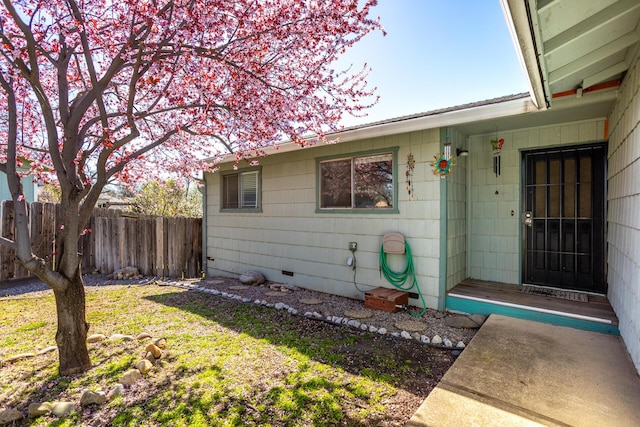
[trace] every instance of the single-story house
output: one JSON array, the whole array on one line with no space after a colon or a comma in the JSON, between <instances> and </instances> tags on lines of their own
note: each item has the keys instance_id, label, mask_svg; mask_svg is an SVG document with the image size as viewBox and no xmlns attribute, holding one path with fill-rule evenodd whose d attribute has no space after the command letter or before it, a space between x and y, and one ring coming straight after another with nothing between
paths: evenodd
<instances>
[{"instance_id":1,"label":"single-story house","mask_svg":"<svg viewBox=\"0 0 640 427\"><path fill-rule=\"evenodd\" d=\"M286 142L255 166L233 170L229 162L218 173L206 175L206 203L204 239L207 275L236 275L251 269L261 270L268 279L362 300L363 292L379 286L392 287L381 274L380 250L385 233L400 232L410 247L419 289L410 291L410 305L422 307L421 293L427 308L471 312L498 312L524 316L528 308L542 320L580 327L595 319L596 331L621 334L636 367L640 370L640 89L640 3L634 0L501 0L505 16L530 84L530 92L351 128L340 133L340 143L303 148ZM535 284L541 292L560 290L587 296L586 301L613 308L610 318L601 318L573 302L564 308L542 307L536 302L524 302L509 292ZM391 269L404 268L405 255L387 255ZM493 298L492 294L506 294L505 299Z\"/></svg>"}]
</instances>

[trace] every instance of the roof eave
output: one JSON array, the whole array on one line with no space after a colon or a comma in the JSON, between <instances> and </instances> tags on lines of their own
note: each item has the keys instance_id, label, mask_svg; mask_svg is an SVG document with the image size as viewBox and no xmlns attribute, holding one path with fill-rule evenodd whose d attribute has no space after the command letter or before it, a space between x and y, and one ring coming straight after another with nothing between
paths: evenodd
<instances>
[{"instance_id":1,"label":"roof eave","mask_svg":"<svg viewBox=\"0 0 640 427\"><path fill-rule=\"evenodd\" d=\"M472 106L466 108L445 110L437 113L371 124L353 128L327 135L328 140L337 140L341 143L370 138L382 137L397 134L438 128L457 125L471 122L496 119L504 117L534 112L539 110L532 100L527 96L500 102L479 105L469 104ZM304 149L299 145L291 141L287 141L264 149L267 155L279 154ZM220 160L220 164L235 161L235 156L230 155Z\"/></svg>"},{"instance_id":2,"label":"roof eave","mask_svg":"<svg viewBox=\"0 0 640 427\"><path fill-rule=\"evenodd\" d=\"M545 83L544 72L542 68L544 64L539 61L539 57L540 53L536 46L534 30L534 25L532 25L528 11L528 1L516 0L500 0L503 12L511 38L514 44L517 55L522 68L527 78L529 88L529 92L535 105L542 110L547 109L550 105L550 97L545 87Z\"/></svg>"}]
</instances>

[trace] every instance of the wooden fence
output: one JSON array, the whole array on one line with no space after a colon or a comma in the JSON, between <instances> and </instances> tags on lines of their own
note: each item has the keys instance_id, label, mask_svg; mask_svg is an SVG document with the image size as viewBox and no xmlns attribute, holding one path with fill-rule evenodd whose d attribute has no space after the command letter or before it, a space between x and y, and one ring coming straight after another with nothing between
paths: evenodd
<instances>
[{"instance_id":1,"label":"wooden fence","mask_svg":"<svg viewBox=\"0 0 640 427\"><path fill-rule=\"evenodd\" d=\"M125 266L137 266L141 274L161 277L200 277L202 269L201 263L202 245L202 218L178 218L156 217L132 214L114 209L96 208L87 228L92 230L81 237L80 248L83 272L97 271L107 274ZM55 262L56 238L61 226L59 205L35 202L30 204L31 236L32 252L52 264ZM0 281L16 278L28 277L29 273L15 261L15 252L6 246L0 244ZM1 235L9 239L14 240L15 214L12 201L3 201L1 208Z\"/></svg>"}]
</instances>

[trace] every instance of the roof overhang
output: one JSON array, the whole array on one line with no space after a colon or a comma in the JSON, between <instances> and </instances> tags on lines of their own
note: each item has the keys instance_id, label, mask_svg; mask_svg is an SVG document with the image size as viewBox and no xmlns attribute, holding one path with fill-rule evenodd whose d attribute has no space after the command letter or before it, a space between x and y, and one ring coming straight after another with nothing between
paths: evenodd
<instances>
[{"instance_id":1,"label":"roof overhang","mask_svg":"<svg viewBox=\"0 0 640 427\"><path fill-rule=\"evenodd\" d=\"M327 135L328 140L340 143L412 132L451 126L457 126L480 121L491 122L513 116L520 116L539 110L527 94L521 94L500 98L419 114L391 119L369 124L349 128ZM285 141L274 146L265 148L265 154L270 155L285 153L312 147L308 146L303 147L291 141ZM226 163L237 160L235 156L230 155L220 161L220 163Z\"/></svg>"},{"instance_id":2,"label":"roof overhang","mask_svg":"<svg viewBox=\"0 0 640 427\"><path fill-rule=\"evenodd\" d=\"M528 9L526 2L520 1L500 0L501 5L508 29L515 47L516 53L521 66L527 78L529 88L529 92L534 103L539 109L546 109L549 105L546 92L543 83L543 73L539 62L537 49L530 31L530 23Z\"/></svg>"},{"instance_id":3,"label":"roof overhang","mask_svg":"<svg viewBox=\"0 0 640 427\"><path fill-rule=\"evenodd\" d=\"M557 98L569 95L581 96L587 93L618 86L638 54L640 43L640 2L636 0L501 0L503 11L521 62L529 80L531 94L538 106L542 109L551 107Z\"/></svg>"}]
</instances>

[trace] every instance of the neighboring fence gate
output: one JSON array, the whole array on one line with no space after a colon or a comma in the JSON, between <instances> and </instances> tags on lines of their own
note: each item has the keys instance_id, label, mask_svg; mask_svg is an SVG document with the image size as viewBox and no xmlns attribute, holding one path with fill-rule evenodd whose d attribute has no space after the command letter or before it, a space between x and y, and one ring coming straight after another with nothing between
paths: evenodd
<instances>
[{"instance_id":1,"label":"neighboring fence gate","mask_svg":"<svg viewBox=\"0 0 640 427\"><path fill-rule=\"evenodd\" d=\"M202 218L178 218L156 217L133 214L114 209L96 208L87 226L90 231L81 236L80 248L83 273L89 273L96 270L105 274L126 266L137 266L141 274L161 277L179 277L192 278L201 276L202 232ZM60 206L55 204L34 202L30 204L31 245L33 253L52 265L55 261L56 247L56 237L60 229ZM31 275L16 262L14 249L0 244L0 281L10 279L27 277ZM1 235L14 241L15 215L12 201L3 201L1 209Z\"/></svg>"}]
</instances>

